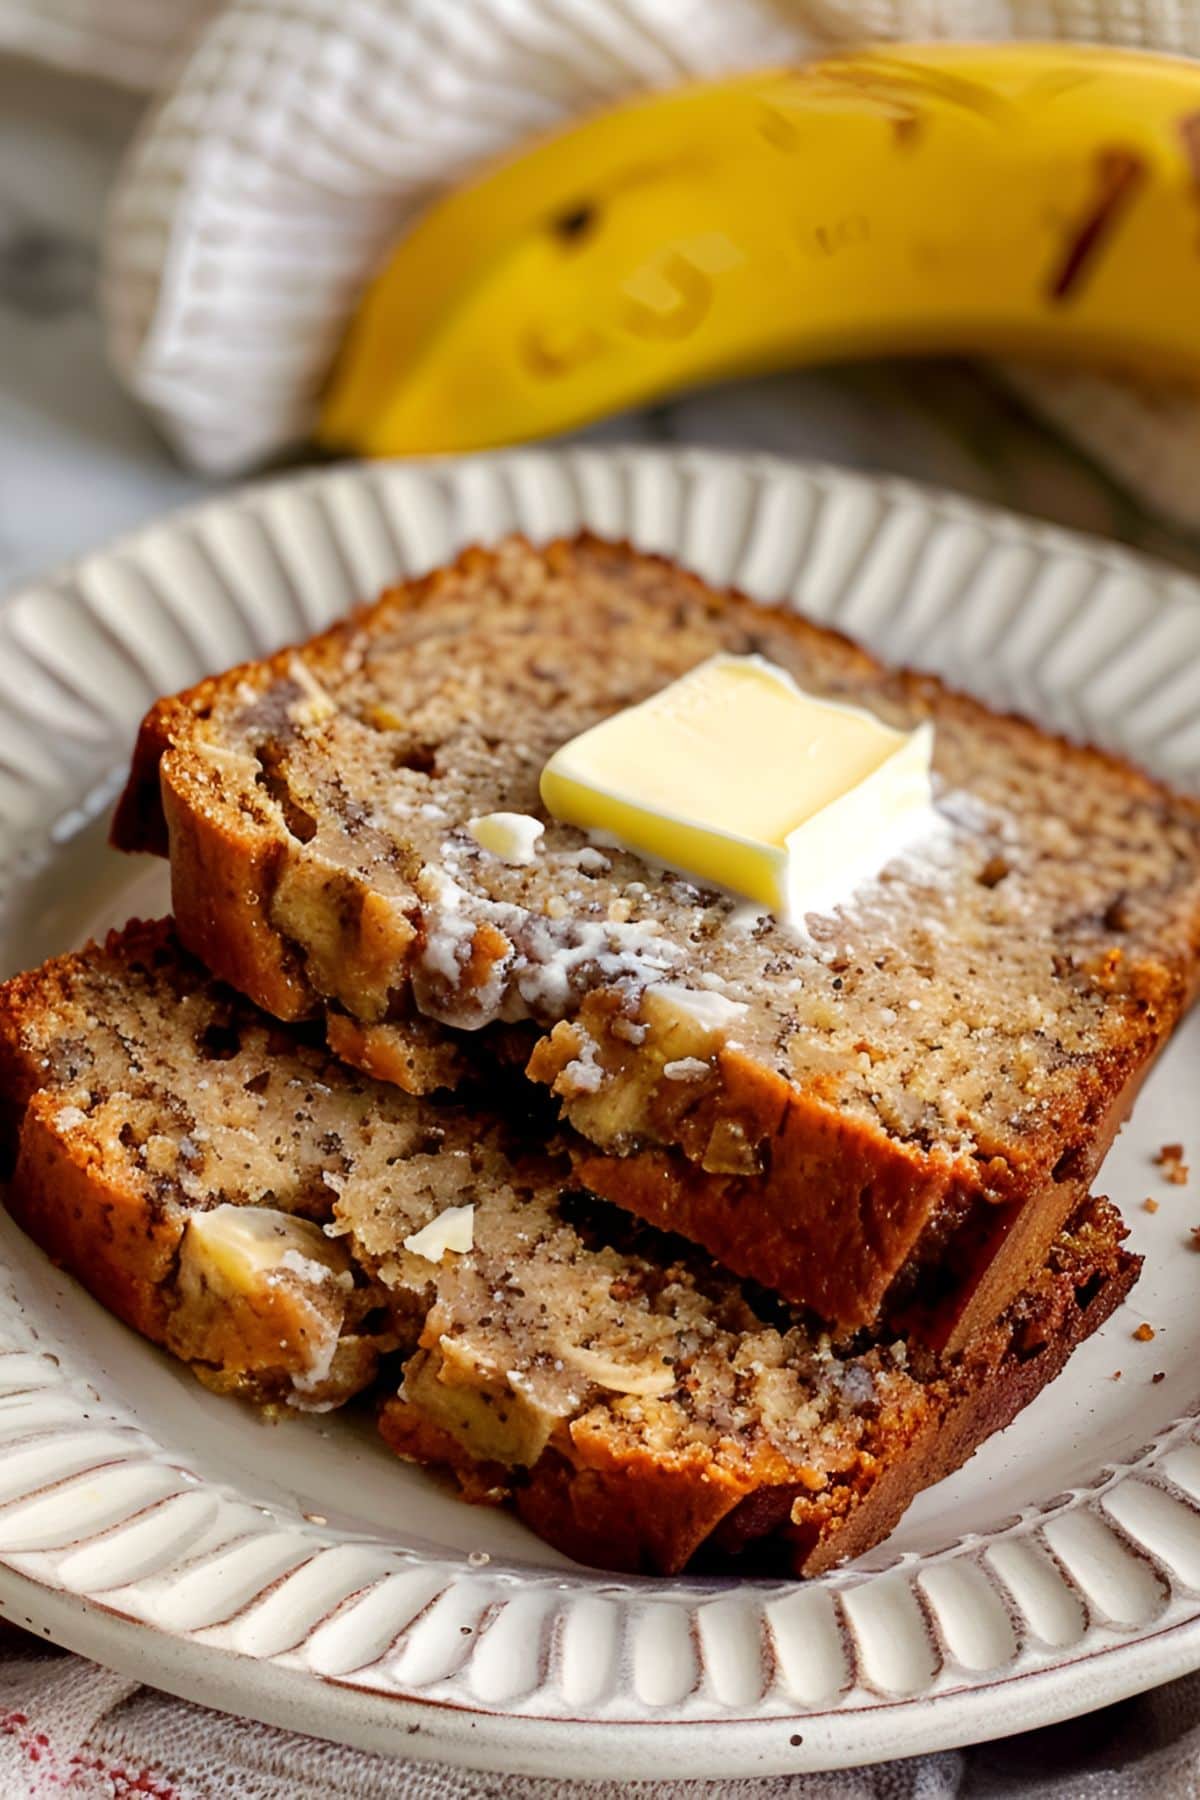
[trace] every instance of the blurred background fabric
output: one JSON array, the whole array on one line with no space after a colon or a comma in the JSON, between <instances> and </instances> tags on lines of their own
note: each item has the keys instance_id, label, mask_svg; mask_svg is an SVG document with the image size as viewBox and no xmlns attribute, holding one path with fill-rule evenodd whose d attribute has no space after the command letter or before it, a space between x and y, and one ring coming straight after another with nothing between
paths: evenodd
<instances>
[{"instance_id":1,"label":"blurred background fabric","mask_svg":"<svg viewBox=\"0 0 1200 1800\"><path fill-rule=\"evenodd\" d=\"M951 1750L853 1769L761 1779L582 1782L465 1770L360 1752L249 1721L223 1717L72 1657L0 1625L0 1800L290 1800L675 1800L1084 1800L1182 1800L1196 1794L1200 1767L1200 1676L1188 1677L1085 1717L981 1746Z\"/></svg>"},{"instance_id":2,"label":"blurred background fabric","mask_svg":"<svg viewBox=\"0 0 1200 1800\"><path fill-rule=\"evenodd\" d=\"M201 20L216 9L217 0L4 0L0 7L0 48L37 58L58 67L147 93L157 87Z\"/></svg>"},{"instance_id":3,"label":"blurred background fabric","mask_svg":"<svg viewBox=\"0 0 1200 1800\"><path fill-rule=\"evenodd\" d=\"M1190 0L770 0L762 11L776 14L785 33L806 33L813 42L833 43L908 36L1041 37L1117 43L1186 55L1200 54L1200 17ZM4 0L0 7L0 46L29 53L76 72L94 74L132 88L151 90L165 77L172 57L185 46L203 18L221 9L224 0ZM640 8L633 0L624 10L631 19L653 19L655 7ZM674 15L688 22L698 9L682 0Z\"/></svg>"}]
</instances>

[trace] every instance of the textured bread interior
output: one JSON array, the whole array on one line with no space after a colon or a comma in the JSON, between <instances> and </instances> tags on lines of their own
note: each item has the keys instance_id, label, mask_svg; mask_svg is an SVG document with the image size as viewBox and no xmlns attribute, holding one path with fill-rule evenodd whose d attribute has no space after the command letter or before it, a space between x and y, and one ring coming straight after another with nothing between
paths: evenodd
<instances>
[{"instance_id":1,"label":"textured bread interior","mask_svg":"<svg viewBox=\"0 0 1200 1800\"><path fill-rule=\"evenodd\" d=\"M565 1146L496 1089L490 1105L434 1104L373 1081L337 1062L300 1027L280 1028L205 974L164 925L135 927L0 988L0 1066L18 1158L9 1205L28 1230L121 1316L190 1361L215 1385L290 1404L331 1406L374 1378L379 1351L399 1348L404 1370L385 1379L384 1435L405 1454L452 1468L472 1498L511 1499L537 1530L573 1553L617 1567L678 1568L707 1549L728 1555L766 1537L785 1566L806 1567L885 1530L910 1496L947 1465L931 1453L930 1436L958 1408L961 1456L1023 1403L1130 1284L1137 1264L1120 1251L1121 1225L1105 1202L1090 1202L1056 1244L1028 1293L966 1357L938 1360L890 1336L834 1342L800 1314L739 1283L685 1243L648 1230L577 1188ZM322 1226L339 1264L284 1269L249 1295L180 1280L195 1219L219 1206L265 1208ZM416 1236L454 1209L471 1208L469 1249L443 1251ZM287 1315L296 1335L273 1345L264 1327ZM306 1338L326 1323L318 1380Z\"/></svg>"},{"instance_id":2,"label":"textured bread interior","mask_svg":"<svg viewBox=\"0 0 1200 1800\"><path fill-rule=\"evenodd\" d=\"M1082 1208L1018 1303L961 1358L938 1359L889 1334L835 1343L808 1320L724 1273L688 1243L653 1231L569 1185L569 1164L514 1157L501 1141L450 1137L408 1164L403 1192L347 1183L336 1209L358 1259L399 1303L426 1309L418 1348L381 1420L384 1434L401 1454L445 1464L474 1499L510 1498L528 1521L568 1553L606 1566L671 1570L705 1554L766 1554L776 1567L815 1571L862 1543L855 1516L884 1486L892 1498L879 1522L881 1535L918 1490L956 1464L940 1464L933 1439L952 1413L971 1420L963 1455L1013 1415L1125 1291L1135 1271L1118 1247L1124 1232L1112 1207L1095 1200ZM466 1202L475 1206L473 1249L435 1271L401 1246L412 1222Z\"/></svg>"},{"instance_id":3,"label":"textured bread interior","mask_svg":"<svg viewBox=\"0 0 1200 1800\"><path fill-rule=\"evenodd\" d=\"M299 1233L296 1250L283 1266L239 1289L203 1256L191 1222L220 1208L253 1209L269 1225L293 1219L321 1228L331 1220L334 1195L323 1176L337 1167L344 1135L364 1132L374 1111L400 1098L337 1066L321 1042L309 1045L216 984L179 946L169 925L134 925L77 955L59 958L0 987L0 1073L9 1156L16 1164L9 1207L31 1234L127 1321L189 1362L211 1386L233 1388L261 1401L322 1410L367 1385L395 1334L378 1292L319 1231Z\"/></svg>"},{"instance_id":4,"label":"textured bread interior","mask_svg":"<svg viewBox=\"0 0 1200 1800\"><path fill-rule=\"evenodd\" d=\"M1138 1079L1193 992L1200 941L1200 810L1120 762L997 714L927 678L888 670L834 633L704 584L662 560L587 538L538 550L515 540L399 590L313 642L164 702L148 717L115 834L126 847L170 848L180 932L216 971L283 1017L325 1011L339 1053L416 1090L461 1079L453 1036L502 1022L543 1032L529 1065L582 1135L612 1155L668 1150L718 1185L677 1220L723 1259L842 1323L870 1322L911 1257L928 1262L972 1202L1059 1201L1064 1179L1087 1184ZM548 755L581 730L650 694L716 651L762 653L814 693L859 702L896 727L934 721L937 828L829 916L811 916L801 932L623 851L599 848L544 814L537 783ZM535 814L546 826L534 863L516 867L481 849L466 829L471 818L499 809ZM860 1220L859 1239L831 1258L812 1252L825 1230Z\"/></svg>"}]
</instances>

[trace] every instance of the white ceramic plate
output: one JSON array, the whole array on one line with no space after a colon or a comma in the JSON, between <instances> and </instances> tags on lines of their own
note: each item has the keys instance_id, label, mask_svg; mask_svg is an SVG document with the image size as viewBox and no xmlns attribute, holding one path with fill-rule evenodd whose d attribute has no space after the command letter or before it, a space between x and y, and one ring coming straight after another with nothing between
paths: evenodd
<instances>
[{"instance_id":1,"label":"white ceramic plate","mask_svg":"<svg viewBox=\"0 0 1200 1800\"><path fill-rule=\"evenodd\" d=\"M497 1768L592 1775L761 1773L842 1765L986 1738L1081 1711L1200 1665L1200 1451L1194 1190L1163 1185L1151 1157L1162 1142L1182 1138L1200 1170L1196 1109L1197 1019L1163 1058L1103 1173L1148 1261L1132 1301L1074 1357L1066 1376L954 1478L921 1497L889 1542L859 1564L811 1584L610 1578L569 1564L504 1514L469 1508L383 1451L364 1416L264 1426L115 1324L0 1218L0 1609L57 1640L196 1700L366 1746ZM895 482L738 456L582 451L334 471L244 492L146 531L21 594L0 615L0 970L31 964L103 924L165 907L164 871L106 850L103 823L141 712L154 695L309 631L394 577L515 526L537 537L587 526L675 554L713 579L797 604L898 659L925 665L1056 727L1110 743L1176 780L1200 787L1200 585L1115 550Z\"/></svg>"}]
</instances>

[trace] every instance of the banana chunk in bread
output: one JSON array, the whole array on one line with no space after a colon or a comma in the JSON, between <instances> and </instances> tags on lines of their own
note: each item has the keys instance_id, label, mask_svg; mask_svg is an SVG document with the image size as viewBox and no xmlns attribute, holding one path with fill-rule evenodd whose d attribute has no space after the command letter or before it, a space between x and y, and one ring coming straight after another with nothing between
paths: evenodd
<instances>
[{"instance_id":1,"label":"banana chunk in bread","mask_svg":"<svg viewBox=\"0 0 1200 1800\"><path fill-rule=\"evenodd\" d=\"M1192 994L1200 949L1200 809L1108 756L1069 745L910 673L890 671L840 637L621 546L584 538L539 549L514 540L398 590L310 643L163 701L148 715L114 830L117 844L169 853L180 935L216 972L282 1018L325 1014L340 1055L415 1089L456 1080L454 1042L484 1028L537 1034L528 1072L557 1095L567 1120L613 1167L589 1162L587 1180L841 1328L878 1320L903 1272L956 1238L961 1287L939 1327L942 1342L964 1343L1017 1293L1095 1171L1142 1074ZM801 932L623 851L599 848L544 813L537 790L542 766L563 742L720 652L763 654L812 692L864 705L893 727L933 719L938 831L828 916L811 915ZM532 816L545 825L528 861L505 860L476 841L470 821L500 811Z\"/></svg>"},{"instance_id":2,"label":"banana chunk in bread","mask_svg":"<svg viewBox=\"0 0 1200 1800\"><path fill-rule=\"evenodd\" d=\"M7 1207L26 1231L115 1315L192 1366L205 1385L268 1405L324 1411L368 1386L396 1335L382 1297L323 1228L331 1220L334 1195L323 1176L338 1164L340 1132L361 1127L375 1100L369 1081L349 1078L320 1044L312 1048L220 987L180 947L169 924L139 925L0 985L0 1143L14 1168Z\"/></svg>"},{"instance_id":3,"label":"banana chunk in bread","mask_svg":"<svg viewBox=\"0 0 1200 1800\"><path fill-rule=\"evenodd\" d=\"M366 1079L207 978L164 925L137 926L0 987L0 1073L18 1158L8 1204L22 1225L120 1317L188 1360L211 1385L294 1406L333 1405L374 1377L379 1352L396 1346L405 1359L400 1386L380 1374L382 1434L400 1454L452 1470L471 1499L510 1502L535 1531L570 1554L606 1567L670 1572L698 1559L812 1572L878 1542L917 1491L957 1465L1033 1396L1130 1288L1139 1262L1122 1251L1120 1220L1104 1201L1086 1203L1019 1302L962 1357L939 1359L890 1335L837 1344L798 1313L716 1269L704 1255L580 1191L566 1150L510 1105L438 1105Z\"/></svg>"}]
</instances>

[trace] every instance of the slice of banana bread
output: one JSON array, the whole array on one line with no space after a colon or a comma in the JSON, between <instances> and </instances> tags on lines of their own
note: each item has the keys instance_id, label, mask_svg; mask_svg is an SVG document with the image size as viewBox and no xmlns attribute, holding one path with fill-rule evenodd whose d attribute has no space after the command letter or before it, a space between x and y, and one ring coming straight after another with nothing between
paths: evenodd
<instances>
[{"instance_id":1,"label":"slice of banana bread","mask_svg":"<svg viewBox=\"0 0 1200 1800\"><path fill-rule=\"evenodd\" d=\"M1062 742L911 673L890 672L837 635L705 584L662 560L588 538L539 550L511 541L401 589L302 648L235 671L158 705L147 718L114 832L119 845L169 851L181 935L217 972L282 1018L325 1011L339 1054L414 1088L455 1079L450 1036L429 1038L430 1019L459 1031L505 1020L542 1030L528 1069L560 1097L567 1118L599 1151L628 1161L586 1175L611 1198L696 1239L727 1265L847 1328L877 1320L905 1271L943 1255L954 1275L933 1341L961 1345L1020 1290L1093 1175L1145 1069L1193 992L1200 949L1200 809L1112 758ZM933 719L940 833L800 933L671 873L547 819L537 793L540 770L555 747L719 651L762 653L811 691L863 704L897 727ZM499 810L536 815L546 827L531 863L509 863L483 849L466 828L471 818Z\"/></svg>"},{"instance_id":2,"label":"slice of banana bread","mask_svg":"<svg viewBox=\"0 0 1200 1800\"><path fill-rule=\"evenodd\" d=\"M510 1500L535 1531L570 1554L607 1567L671 1572L697 1559L812 1572L869 1547L887 1533L915 1493L956 1466L1032 1398L1129 1289L1139 1263L1121 1250L1122 1226L1106 1202L1087 1202L1024 1295L963 1357L939 1359L889 1335L836 1344L797 1313L715 1269L703 1254L580 1191L568 1156L515 1108L440 1106L365 1079L212 981L178 946L168 925L138 926L0 987L0 1091L17 1162L8 1205L26 1230L120 1317L185 1358L211 1385L290 1405L330 1407L372 1378L379 1349L407 1354L400 1391L386 1381L381 1430L400 1454L452 1469L471 1499Z\"/></svg>"},{"instance_id":3,"label":"slice of banana bread","mask_svg":"<svg viewBox=\"0 0 1200 1800\"><path fill-rule=\"evenodd\" d=\"M537 1533L574 1558L608 1568L670 1573L690 1565L750 1564L776 1573L813 1574L868 1550L892 1529L917 1492L951 1472L1033 1398L1127 1292L1137 1271L1119 1245L1125 1233L1113 1208L1099 1200L1082 1208L1024 1294L958 1358L939 1358L887 1333L839 1345L763 1291L745 1288L685 1241L655 1231L569 1186L569 1163L533 1159L481 1134L469 1143L451 1136L408 1164L400 1191L347 1183L335 1209L359 1259L406 1310L419 1298L427 1308L418 1347L379 1422L384 1437L401 1456L451 1469L469 1499L510 1502ZM403 1248L411 1225L465 1203L474 1205L472 1248L435 1269Z\"/></svg>"},{"instance_id":4,"label":"slice of banana bread","mask_svg":"<svg viewBox=\"0 0 1200 1800\"><path fill-rule=\"evenodd\" d=\"M7 1208L27 1232L116 1316L187 1362L207 1385L267 1404L323 1411L368 1385L396 1334L379 1292L325 1232L335 1196L322 1177L337 1160L338 1133L361 1126L380 1098L368 1080L351 1076L319 1042L312 1047L219 986L181 948L169 923L138 925L0 986L0 1155L13 1172Z\"/></svg>"}]
</instances>

